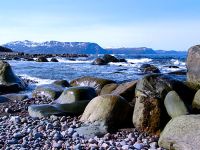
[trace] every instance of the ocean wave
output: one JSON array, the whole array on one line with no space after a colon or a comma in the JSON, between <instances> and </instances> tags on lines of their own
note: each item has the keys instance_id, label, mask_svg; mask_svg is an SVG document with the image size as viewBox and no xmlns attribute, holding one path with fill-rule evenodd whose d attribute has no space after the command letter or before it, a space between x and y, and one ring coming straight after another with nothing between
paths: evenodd
<instances>
[{"instance_id":1,"label":"ocean wave","mask_svg":"<svg viewBox=\"0 0 200 150\"><path fill-rule=\"evenodd\" d=\"M180 65L185 66L187 64L184 62L176 59L172 59L169 61L171 61L173 65Z\"/></svg>"},{"instance_id":2,"label":"ocean wave","mask_svg":"<svg viewBox=\"0 0 200 150\"><path fill-rule=\"evenodd\" d=\"M147 63L152 61L152 59L148 58L142 58L140 59L126 59L128 63Z\"/></svg>"},{"instance_id":3,"label":"ocean wave","mask_svg":"<svg viewBox=\"0 0 200 150\"><path fill-rule=\"evenodd\" d=\"M58 61L64 63L74 63L72 64L77 63L77 64L80 63L91 63L94 61L92 60L71 60L63 58L57 58Z\"/></svg>"}]
</instances>

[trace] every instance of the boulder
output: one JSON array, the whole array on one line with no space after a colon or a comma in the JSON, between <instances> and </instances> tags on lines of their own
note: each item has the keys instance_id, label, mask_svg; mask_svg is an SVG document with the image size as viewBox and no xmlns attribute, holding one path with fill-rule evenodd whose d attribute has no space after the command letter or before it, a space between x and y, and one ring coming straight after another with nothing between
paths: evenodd
<instances>
[{"instance_id":1,"label":"boulder","mask_svg":"<svg viewBox=\"0 0 200 150\"><path fill-rule=\"evenodd\" d=\"M135 90L137 82L137 80L134 80L134 81L123 83L119 85L116 89L111 92L111 94L116 95L117 95L121 96L129 102L132 102L135 97Z\"/></svg>"},{"instance_id":2,"label":"boulder","mask_svg":"<svg viewBox=\"0 0 200 150\"><path fill-rule=\"evenodd\" d=\"M53 84L44 84L46 85L41 85L36 87L36 88L32 93L32 97L43 97L43 96L54 100L56 99L61 95L65 88L64 87Z\"/></svg>"},{"instance_id":3,"label":"boulder","mask_svg":"<svg viewBox=\"0 0 200 150\"><path fill-rule=\"evenodd\" d=\"M113 62L120 62L118 61L120 60L115 57L111 55L107 54L106 53L103 57L103 59L106 63Z\"/></svg>"},{"instance_id":4,"label":"boulder","mask_svg":"<svg viewBox=\"0 0 200 150\"><path fill-rule=\"evenodd\" d=\"M116 82L111 80L106 79L93 77L87 76L85 77L83 77L72 80L70 83L71 86L87 86L95 88L95 89L98 95L99 94L100 94L101 89L107 84L114 83Z\"/></svg>"},{"instance_id":5,"label":"boulder","mask_svg":"<svg viewBox=\"0 0 200 150\"><path fill-rule=\"evenodd\" d=\"M200 68L199 70L200 62L200 45L198 45L191 47L188 51L187 62L187 64L186 62L188 72L187 73L187 80L191 82L195 82L200 83Z\"/></svg>"},{"instance_id":6,"label":"boulder","mask_svg":"<svg viewBox=\"0 0 200 150\"><path fill-rule=\"evenodd\" d=\"M55 58L51 58L50 62L60 62Z\"/></svg>"},{"instance_id":7,"label":"boulder","mask_svg":"<svg viewBox=\"0 0 200 150\"><path fill-rule=\"evenodd\" d=\"M0 61L0 91L1 95L3 93L7 93L18 92L26 89L27 85L24 81L14 74L14 72L13 72L11 67L10 64L4 61Z\"/></svg>"},{"instance_id":8,"label":"boulder","mask_svg":"<svg viewBox=\"0 0 200 150\"><path fill-rule=\"evenodd\" d=\"M55 101L58 103L63 104L68 103L72 103L78 101L90 100L97 96L95 89L91 87L72 87L68 88L62 92L61 96Z\"/></svg>"},{"instance_id":9,"label":"boulder","mask_svg":"<svg viewBox=\"0 0 200 150\"><path fill-rule=\"evenodd\" d=\"M111 94L111 92L117 88L118 84L114 83L110 83L112 84L106 84L101 90L100 95Z\"/></svg>"},{"instance_id":10,"label":"boulder","mask_svg":"<svg viewBox=\"0 0 200 150\"><path fill-rule=\"evenodd\" d=\"M52 83L52 84L64 87L70 87L70 85L68 81L66 80L57 80Z\"/></svg>"},{"instance_id":11,"label":"boulder","mask_svg":"<svg viewBox=\"0 0 200 150\"><path fill-rule=\"evenodd\" d=\"M164 148L166 149L185 150L195 150L199 149L200 145L200 125L199 127L200 121L200 115L183 115L172 119L166 126L162 132L158 144L159 142L159 146Z\"/></svg>"},{"instance_id":12,"label":"boulder","mask_svg":"<svg viewBox=\"0 0 200 150\"><path fill-rule=\"evenodd\" d=\"M102 58L96 58L92 63L92 65L107 65L107 61L106 63Z\"/></svg>"},{"instance_id":13,"label":"boulder","mask_svg":"<svg viewBox=\"0 0 200 150\"><path fill-rule=\"evenodd\" d=\"M156 66L149 64L143 64L143 66L142 64L140 68L141 72L146 73L160 73L160 71Z\"/></svg>"},{"instance_id":14,"label":"boulder","mask_svg":"<svg viewBox=\"0 0 200 150\"><path fill-rule=\"evenodd\" d=\"M48 62L47 58L43 56L39 56L36 60L38 62Z\"/></svg>"},{"instance_id":15,"label":"boulder","mask_svg":"<svg viewBox=\"0 0 200 150\"><path fill-rule=\"evenodd\" d=\"M108 131L112 131L118 128L128 126L131 124L131 118L133 111L133 110L127 101L123 98L119 96L115 95L111 95L107 94L109 95L102 95L95 98L91 100L85 109L80 121L85 122L95 123L94 122L101 124L101 123L108 127Z\"/></svg>"},{"instance_id":16,"label":"boulder","mask_svg":"<svg viewBox=\"0 0 200 150\"><path fill-rule=\"evenodd\" d=\"M177 93L183 101L185 105L189 108L191 107L192 101L195 91L187 86L182 82L178 80L176 80L170 76L159 74L153 74L144 77L140 80L138 82L136 88L136 93L135 95L136 99L133 116L133 123L135 127L143 131L145 131L151 134L160 133L160 130L162 130L166 124L170 119L170 117L167 112L164 105L164 100L168 92L175 90Z\"/></svg>"},{"instance_id":17,"label":"boulder","mask_svg":"<svg viewBox=\"0 0 200 150\"><path fill-rule=\"evenodd\" d=\"M84 100L86 101L77 101L73 103L65 104L48 104L34 105L30 105L28 108L29 115L32 117L40 117L38 118L47 117L53 115L63 115L68 116L81 115L83 112L85 108L89 102L90 101Z\"/></svg>"},{"instance_id":18,"label":"boulder","mask_svg":"<svg viewBox=\"0 0 200 150\"><path fill-rule=\"evenodd\" d=\"M188 110L184 103L179 96L175 91L170 91L166 96L164 102L165 107L170 117L173 118L181 115L185 115L188 114Z\"/></svg>"}]
</instances>

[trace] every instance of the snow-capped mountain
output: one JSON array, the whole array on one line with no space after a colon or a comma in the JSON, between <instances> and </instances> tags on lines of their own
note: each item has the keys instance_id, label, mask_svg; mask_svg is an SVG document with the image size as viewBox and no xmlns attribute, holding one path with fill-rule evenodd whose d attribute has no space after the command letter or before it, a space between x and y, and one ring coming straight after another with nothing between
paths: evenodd
<instances>
[{"instance_id":1,"label":"snow-capped mountain","mask_svg":"<svg viewBox=\"0 0 200 150\"><path fill-rule=\"evenodd\" d=\"M80 54L94 54L98 53L99 54L104 54L108 52L102 48L97 44L96 43L84 42L66 42L50 41L39 43L26 40L24 41L17 41L4 44L3 46L12 49L13 51L22 52L36 54L40 53L41 54L62 54L66 53Z\"/></svg>"}]
</instances>

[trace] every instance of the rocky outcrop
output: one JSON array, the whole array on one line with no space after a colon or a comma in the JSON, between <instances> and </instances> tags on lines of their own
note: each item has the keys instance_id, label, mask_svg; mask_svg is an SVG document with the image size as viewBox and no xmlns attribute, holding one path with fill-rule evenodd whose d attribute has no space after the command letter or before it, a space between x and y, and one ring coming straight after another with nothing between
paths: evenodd
<instances>
[{"instance_id":1,"label":"rocky outcrop","mask_svg":"<svg viewBox=\"0 0 200 150\"><path fill-rule=\"evenodd\" d=\"M50 62L60 62L55 58L51 58Z\"/></svg>"},{"instance_id":2,"label":"rocky outcrop","mask_svg":"<svg viewBox=\"0 0 200 150\"><path fill-rule=\"evenodd\" d=\"M112 62L120 62L119 59L118 59L115 57L109 54L106 54L103 56L103 60L107 63Z\"/></svg>"},{"instance_id":3,"label":"rocky outcrop","mask_svg":"<svg viewBox=\"0 0 200 150\"><path fill-rule=\"evenodd\" d=\"M85 77L83 77L72 80L70 83L71 86L87 86L95 88L95 89L98 95L99 94L100 94L101 89L107 84L114 83L116 82L111 80L106 79L93 77L87 76Z\"/></svg>"},{"instance_id":4,"label":"rocky outcrop","mask_svg":"<svg viewBox=\"0 0 200 150\"><path fill-rule=\"evenodd\" d=\"M193 97L195 93L195 91L187 86L182 82L174 79L169 76L163 75L156 74L152 75L146 76L140 80L139 81L136 87L136 101L133 116L133 123L135 127L141 130L146 131L153 134L155 133L159 133L164 127L170 119L170 118L165 108L164 104L164 100L167 93L173 90L177 92L177 93L183 101L185 105L189 108L191 107Z\"/></svg>"},{"instance_id":5,"label":"rocky outcrop","mask_svg":"<svg viewBox=\"0 0 200 150\"><path fill-rule=\"evenodd\" d=\"M175 91L170 91L166 96L164 102L165 107L170 117L172 118L182 115L186 115L188 114L188 110L184 103L179 96Z\"/></svg>"},{"instance_id":6,"label":"rocky outcrop","mask_svg":"<svg viewBox=\"0 0 200 150\"><path fill-rule=\"evenodd\" d=\"M47 58L43 56L39 56L36 60L38 62L48 62Z\"/></svg>"},{"instance_id":7,"label":"rocky outcrop","mask_svg":"<svg viewBox=\"0 0 200 150\"><path fill-rule=\"evenodd\" d=\"M85 109L80 121L85 122L89 122L93 123L95 122L100 124L102 123L109 128L108 129L108 130L114 130L120 127L126 126L131 124L132 109L126 100L119 96L113 95L108 95L102 95L95 98L91 100Z\"/></svg>"},{"instance_id":8,"label":"rocky outcrop","mask_svg":"<svg viewBox=\"0 0 200 150\"><path fill-rule=\"evenodd\" d=\"M107 65L107 61L106 63L102 58L96 58L92 63L92 65Z\"/></svg>"},{"instance_id":9,"label":"rocky outcrop","mask_svg":"<svg viewBox=\"0 0 200 150\"><path fill-rule=\"evenodd\" d=\"M55 101L60 104L73 103L77 101L91 100L92 99L97 96L95 89L91 87L70 87L72 88L68 88L62 92L61 96Z\"/></svg>"},{"instance_id":10,"label":"rocky outcrop","mask_svg":"<svg viewBox=\"0 0 200 150\"><path fill-rule=\"evenodd\" d=\"M156 66L149 64L143 64L143 66L142 64L140 68L141 72L146 73L160 73L160 71Z\"/></svg>"},{"instance_id":11,"label":"rocky outcrop","mask_svg":"<svg viewBox=\"0 0 200 150\"><path fill-rule=\"evenodd\" d=\"M188 69L187 76L187 80L191 82L195 82L200 83L200 68L199 70L200 62L200 45L197 45L192 47L188 50L187 63L187 71Z\"/></svg>"},{"instance_id":12,"label":"rocky outcrop","mask_svg":"<svg viewBox=\"0 0 200 150\"><path fill-rule=\"evenodd\" d=\"M161 134L159 141L159 146L160 146L167 149L184 150L195 150L199 149L200 145L200 126L199 128L200 120L200 115L182 115L171 120L166 126Z\"/></svg>"},{"instance_id":13,"label":"rocky outcrop","mask_svg":"<svg viewBox=\"0 0 200 150\"><path fill-rule=\"evenodd\" d=\"M11 67L10 64L4 61L0 61L0 93L5 93L18 92L24 90L27 86L27 85L24 81L14 74L14 72L13 72Z\"/></svg>"}]
</instances>

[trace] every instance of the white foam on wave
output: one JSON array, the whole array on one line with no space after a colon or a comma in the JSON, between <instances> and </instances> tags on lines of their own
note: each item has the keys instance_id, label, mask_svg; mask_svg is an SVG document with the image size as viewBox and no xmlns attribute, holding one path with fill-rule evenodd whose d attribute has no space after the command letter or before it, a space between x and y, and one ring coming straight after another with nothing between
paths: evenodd
<instances>
[{"instance_id":1,"label":"white foam on wave","mask_svg":"<svg viewBox=\"0 0 200 150\"><path fill-rule=\"evenodd\" d=\"M92 63L93 60L71 60L63 58L57 58L58 61L64 63Z\"/></svg>"},{"instance_id":2,"label":"white foam on wave","mask_svg":"<svg viewBox=\"0 0 200 150\"><path fill-rule=\"evenodd\" d=\"M173 64L174 65L178 65L185 66L187 64L184 62L180 61L176 59L172 59L170 60Z\"/></svg>"},{"instance_id":3,"label":"white foam on wave","mask_svg":"<svg viewBox=\"0 0 200 150\"><path fill-rule=\"evenodd\" d=\"M35 77L30 76L26 74L20 74L21 77L27 79L32 80L38 82L34 84L36 85L49 84L50 84L56 80L47 79L43 79Z\"/></svg>"},{"instance_id":4,"label":"white foam on wave","mask_svg":"<svg viewBox=\"0 0 200 150\"><path fill-rule=\"evenodd\" d=\"M128 63L146 63L152 61L152 59L148 58L142 58L140 59L126 59Z\"/></svg>"}]
</instances>

